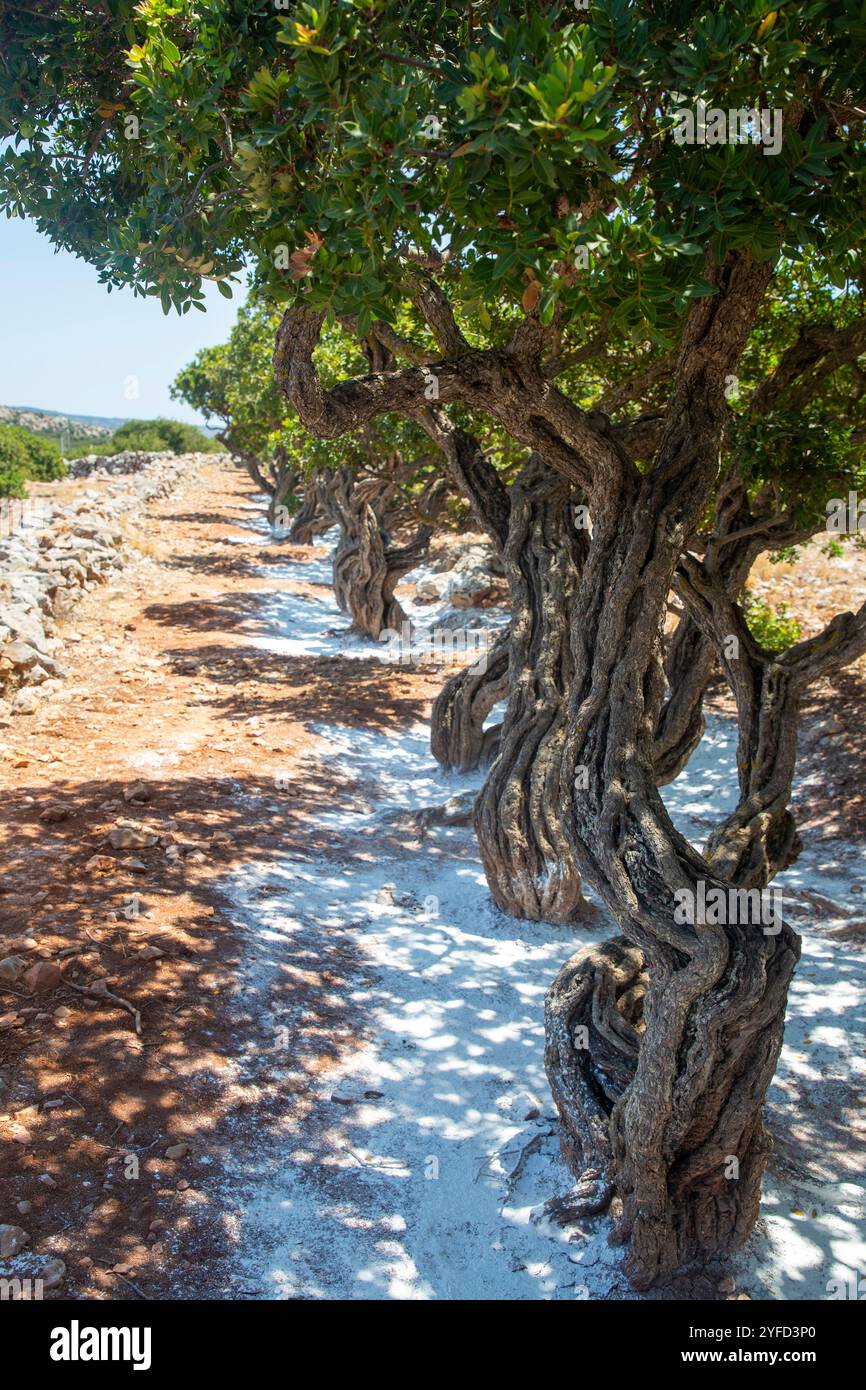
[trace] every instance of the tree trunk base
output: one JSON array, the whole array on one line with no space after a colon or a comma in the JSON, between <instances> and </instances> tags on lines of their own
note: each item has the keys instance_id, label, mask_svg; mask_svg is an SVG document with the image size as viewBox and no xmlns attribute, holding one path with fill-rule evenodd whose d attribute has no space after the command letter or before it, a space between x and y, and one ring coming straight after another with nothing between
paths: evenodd
<instances>
[{"instance_id":1,"label":"tree trunk base","mask_svg":"<svg viewBox=\"0 0 866 1390\"><path fill-rule=\"evenodd\" d=\"M621 937L585 948L570 958L558 973L545 999L545 1067L560 1121L560 1144L564 1159L579 1181L572 1193L547 1203L547 1213L562 1224L606 1211L615 1193L609 1123L611 1111L633 1078L640 1044L643 1001L648 984L642 952Z\"/></svg>"}]
</instances>

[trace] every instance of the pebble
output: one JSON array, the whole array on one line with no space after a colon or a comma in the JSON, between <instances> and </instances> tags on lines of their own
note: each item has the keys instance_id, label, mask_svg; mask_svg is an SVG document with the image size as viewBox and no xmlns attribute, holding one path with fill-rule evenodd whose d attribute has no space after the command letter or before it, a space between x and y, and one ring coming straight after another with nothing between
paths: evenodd
<instances>
[{"instance_id":1,"label":"pebble","mask_svg":"<svg viewBox=\"0 0 866 1390\"><path fill-rule=\"evenodd\" d=\"M158 843L159 836L140 828L128 825L120 825L111 831L108 837L108 844L115 849L151 848Z\"/></svg>"},{"instance_id":2,"label":"pebble","mask_svg":"<svg viewBox=\"0 0 866 1390\"><path fill-rule=\"evenodd\" d=\"M14 985L20 980L26 969L25 963L18 956L12 955L0 960L0 980Z\"/></svg>"},{"instance_id":3,"label":"pebble","mask_svg":"<svg viewBox=\"0 0 866 1390\"><path fill-rule=\"evenodd\" d=\"M62 972L59 966L50 961L40 961L28 969L23 976L23 983L28 990L33 993L52 990L62 983Z\"/></svg>"},{"instance_id":4,"label":"pebble","mask_svg":"<svg viewBox=\"0 0 866 1390\"><path fill-rule=\"evenodd\" d=\"M117 866L117 862L112 857L99 854L91 856L84 868L100 873L113 871Z\"/></svg>"},{"instance_id":5,"label":"pebble","mask_svg":"<svg viewBox=\"0 0 866 1390\"><path fill-rule=\"evenodd\" d=\"M124 789L123 796L125 801L130 802L146 802L150 800L150 791L145 783L139 782L131 787Z\"/></svg>"},{"instance_id":6,"label":"pebble","mask_svg":"<svg viewBox=\"0 0 866 1390\"><path fill-rule=\"evenodd\" d=\"M21 1227L5 1223L0 1223L0 1259L7 1259L17 1254L30 1240L30 1235Z\"/></svg>"}]
</instances>

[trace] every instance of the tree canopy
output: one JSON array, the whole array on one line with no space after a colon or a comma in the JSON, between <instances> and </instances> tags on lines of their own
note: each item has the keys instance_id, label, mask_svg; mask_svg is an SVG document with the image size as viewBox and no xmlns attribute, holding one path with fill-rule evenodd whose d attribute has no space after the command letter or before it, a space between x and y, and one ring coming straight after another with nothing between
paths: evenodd
<instances>
[{"instance_id":1,"label":"tree canopy","mask_svg":"<svg viewBox=\"0 0 866 1390\"><path fill-rule=\"evenodd\" d=\"M511 330L511 310L536 307L548 322L559 304L584 325L603 317L624 337L668 342L688 299L712 290L703 277L703 252L710 241L717 257L740 248L762 257L819 251L833 285L858 281L864 222L861 92L866 84L866 23L859 3L793 3L768 12L764 0L735 5L606 0L585 12L568 3L450 5L444 0L349 0L275 8L270 0L110 0L98 11L77 0L0 11L5 66L0 82L0 133L15 137L0 161L0 197L9 208L35 217L57 242L95 261L106 281L159 295L166 307L200 301L202 277L216 278L224 290L244 257L255 257L275 296L339 315L357 315L362 335L375 318L393 324L407 293L407 265L436 263L454 300L471 310L477 339L496 342ZM676 142L676 111L698 97L714 107L785 111L784 140L774 158L755 143L720 143L693 150Z\"/></svg>"}]
</instances>

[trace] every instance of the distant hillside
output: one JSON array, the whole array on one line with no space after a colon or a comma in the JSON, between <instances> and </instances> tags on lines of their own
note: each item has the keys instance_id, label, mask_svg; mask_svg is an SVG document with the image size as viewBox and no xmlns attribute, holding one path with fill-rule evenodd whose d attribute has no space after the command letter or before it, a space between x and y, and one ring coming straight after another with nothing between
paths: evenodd
<instances>
[{"instance_id":1,"label":"distant hillside","mask_svg":"<svg viewBox=\"0 0 866 1390\"><path fill-rule=\"evenodd\" d=\"M58 440L63 438L69 441L107 437L125 421L121 419L109 419L77 415L66 415L61 413L28 406L0 406L0 422L18 425L34 433L51 437Z\"/></svg>"},{"instance_id":2,"label":"distant hillside","mask_svg":"<svg viewBox=\"0 0 866 1390\"><path fill-rule=\"evenodd\" d=\"M37 434L48 436L66 445L84 440L106 438L132 417L102 417L79 414L65 414L55 411L29 406L0 406L0 422L18 425ZM214 436L218 429L208 426L200 426L203 433Z\"/></svg>"}]
</instances>

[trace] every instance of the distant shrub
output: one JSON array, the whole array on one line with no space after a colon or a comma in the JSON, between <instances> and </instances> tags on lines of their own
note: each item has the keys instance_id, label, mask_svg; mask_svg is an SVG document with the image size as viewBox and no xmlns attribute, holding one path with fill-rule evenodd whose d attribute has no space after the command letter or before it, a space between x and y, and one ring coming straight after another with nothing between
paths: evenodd
<instances>
[{"instance_id":1,"label":"distant shrub","mask_svg":"<svg viewBox=\"0 0 866 1390\"><path fill-rule=\"evenodd\" d=\"M0 496L13 497L23 497L26 493L26 482L28 478L49 481L62 477L65 471L59 447L51 440L38 436L19 426L1 424L0 429Z\"/></svg>"},{"instance_id":2,"label":"distant shrub","mask_svg":"<svg viewBox=\"0 0 866 1390\"><path fill-rule=\"evenodd\" d=\"M124 451L187 453L220 451L221 446L197 427L180 421L160 418L153 420L131 420L119 427L111 436L77 443L65 452L68 459L76 459L92 453L109 457Z\"/></svg>"},{"instance_id":3,"label":"distant shrub","mask_svg":"<svg viewBox=\"0 0 866 1390\"><path fill-rule=\"evenodd\" d=\"M0 495L11 496L20 496L24 494L18 489L22 487L26 476L27 454L19 437L20 432L14 426L0 425L0 481Z\"/></svg>"},{"instance_id":4,"label":"distant shrub","mask_svg":"<svg viewBox=\"0 0 866 1390\"><path fill-rule=\"evenodd\" d=\"M176 454L214 451L218 446L197 427L183 422L166 419L158 419L150 421L129 421L117 430L112 437L115 452L126 450L149 451L169 451Z\"/></svg>"},{"instance_id":5,"label":"distant shrub","mask_svg":"<svg viewBox=\"0 0 866 1390\"><path fill-rule=\"evenodd\" d=\"M52 481L63 477L66 471L59 446L55 441L32 433L19 427L12 427L20 429L23 445L28 457L27 476L44 481Z\"/></svg>"},{"instance_id":6,"label":"distant shrub","mask_svg":"<svg viewBox=\"0 0 866 1390\"><path fill-rule=\"evenodd\" d=\"M801 638L801 627L796 619L788 616L787 606L783 604L774 609L762 598L750 591L746 591L744 602L744 612L749 629L758 642L766 649L772 652L782 652Z\"/></svg>"}]
</instances>

